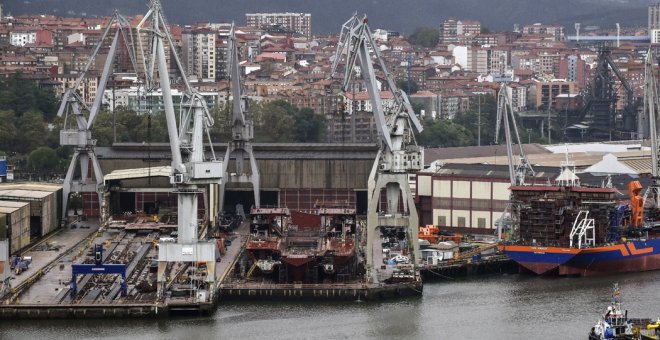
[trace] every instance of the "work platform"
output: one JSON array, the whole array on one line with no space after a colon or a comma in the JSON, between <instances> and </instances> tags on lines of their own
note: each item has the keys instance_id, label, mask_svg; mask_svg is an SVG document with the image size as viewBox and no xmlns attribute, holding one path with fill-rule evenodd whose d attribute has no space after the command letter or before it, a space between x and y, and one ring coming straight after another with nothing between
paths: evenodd
<instances>
[{"instance_id":1,"label":"work platform","mask_svg":"<svg viewBox=\"0 0 660 340\"><path fill-rule=\"evenodd\" d=\"M24 254L32 257L32 266L25 272L12 278L13 291L2 299L0 305L0 319L27 318L103 318L166 317L177 314L208 315L216 309L219 301L228 300L335 300L339 301L378 300L420 295L423 289L422 282L405 282L386 284L367 284L363 282L304 284L297 283L283 284L272 284L232 278L249 235L249 222L244 222L236 229L224 235L220 241L224 246L224 251L214 270L218 280L213 301L203 303L189 295L179 296L170 293L162 300L157 300L155 290L149 291L147 283L155 278L149 269L157 254L156 244L160 234L152 229L134 231L109 227L99 228L98 220L76 222L74 229L68 225L33 247ZM492 255L476 260L447 261L434 266L423 266L422 272L425 279L443 279L461 276L508 272L517 268L506 256ZM77 282L78 290L71 299L71 265L75 263L93 263L91 247L95 244L104 244L102 263L122 263L126 265L128 296L120 296L120 279L109 275L88 276L80 275ZM166 235L170 230L162 230Z\"/></svg>"}]
</instances>

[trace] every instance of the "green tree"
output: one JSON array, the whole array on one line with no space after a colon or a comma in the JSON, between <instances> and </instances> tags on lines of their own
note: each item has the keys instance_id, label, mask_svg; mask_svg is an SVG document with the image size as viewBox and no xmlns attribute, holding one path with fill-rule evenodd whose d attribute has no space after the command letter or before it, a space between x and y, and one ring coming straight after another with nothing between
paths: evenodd
<instances>
[{"instance_id":1,"label":"green tree","mask_svg":"<svg viewBox=\"0 0 660 340\"><path fill-rule=\"evenodd\" d=\"M397 79L396 84L397 88L401 89L409 95L418 92L419 88L418 84L413 80L411 78L409 82L408 79Z\"/></svg>"},{"instance_id":2,"label":"green tree","mask_svg":"<svg viewBox=\"0 0 660 340\"><path fill-rule=\"evenodd\" d=\"M431 27L419 27L414 30L414 32L409 36L408 40L411 44L425 47L430 48L434 47L438 44L439 36L439 30L435 28Z\"/></svg>"},{"instance_id":3,"label":"green tree","mask_svg":"<svg viewBox=\"0 0 660 340\"><path fill-rule=\"evenodd\" d=\"M17 119L17 127L20 132L15 138L17 151L26 154L40 146L45 145L45 137L48 134L47 127L42 114L36 111L29 110Z\"/></svg>"},{"instance_id":4,"label":"green tree","mask_svg":"<svg viewBox=\"0 0 660 340\"><path fill-rule=\"evenodd\" d=\"M258 103L251 106L250 111L252 117L255 124L255 140L259 142L284 142L293 140L293 136L295 121L295 117L298 109L282 99L267 103Z\"/></svg>"},{"instance_id":5,"label":"green tree","mask_svg":"<svg viewBox=\"0 0 660 340\"><path fill-rule=\"evenodd\" d=\"M299 142L320 142L325 135L326 125L325 117L315 114L311 108L301 108L295 117L294 141Z\"/></svg>"},{"instance_id":6,"label":"green tree","mask_svg":"<svg viewBox=\"0 0 660 340\"><path fill-rule=\"evenodd\" d=\"M3 124L0 124L0 150L11 151L15 151L16 144L15 143L15 139L18 133L18 131L14 122L15 118L14 116L14 112L9 110L0 110L0 120Z\"/></svg>"},{"instance_id":7,"label":"green tree","mask_svg":"<svg viewBox=\"0 0 660 340\"><path fill-rule=\"evenodd\" d=\"M424 119L423 121L424 131L417 136L418 143L423 146L428 148L443 147L467 146L472 144L474 137L470 131L461 125L449 120L441 119L431 120L433 119Z\"/></svg>"},{"instance_id":8,"label":"green tree","mask_svg":"<svg viewBox=\"0 0 660 340\"><path fill-rule=\"evenodd\" d=\"M38 148L31 152L28 157L28 166L35 172L41 174L46 174L51 173L56 170L60 162L60 158L58 156L56 151L48 147L43 146Z\"/></svg>"},{"instance_id":9,"label":"green tree","mask_svg":"<svg viewBox=\"0 0 660 340\"><path fill-rule=\"evenodd\" d=\"M21 73L17 72L6 79L0 82L0 110L13 110L18 117L24 113L31 110L40 111L48 121L56 116L57 109L57 99L52 91L48 89L40 89L33 80L29 79L23 78Z\"/></svg>"},{"instance_id":10,"label":"green tree","mask_svg":"<svg viewBox=\"0 0 660 340\"><path fill-rule=\"evenodd\" d=\"M214 124L211 128L210 132L211 140L215 143L225 143L231 139L232 115L231 106L224 102L218 102L217 105L209 109L209 113L214 120Z\"/></svg>"}]
</instances>

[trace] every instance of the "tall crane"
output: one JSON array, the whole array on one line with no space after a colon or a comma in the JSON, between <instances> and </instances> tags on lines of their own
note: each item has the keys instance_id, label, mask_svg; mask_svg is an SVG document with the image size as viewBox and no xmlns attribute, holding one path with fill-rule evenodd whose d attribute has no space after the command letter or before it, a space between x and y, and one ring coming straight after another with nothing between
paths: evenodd
<instances>
[{"instance_id":1,"label":"tall crane","mask_svg":"<svg viewBox=\"0 0 660 340\"><path fill-rule=\"evenodd\" d=\"M139 36L143 29L149 34L149 51L143 59L147 89L153 89L157 86L161 88L172 158L170 181L176 189L178 204L178 239L176 243L164 243L159 246L157 282L159 298L163 296L165 287L167 264L173 262L188 263L194 266L198 263L206 263L207 269L206 283L210 289L204 294L197 294L198 288L207 285L192 286L196 293L192 296L195 301L212 299L214 294L216 246L214 242L202 241L198 240L197 197L202 192L200 185L218 184L222 177L222 161L216 161L209 135L209 129L214 123L208 111L205 100L202 95L190 86L180 61L175 51L168 25L163 15L162 8L159 0L151 0L150 8L136 28ZM169 43L170 53L181 75L185 93L182 99L178 116L176 116L171 92L169 70L164 45ZM212 159L205 159L203 140L205 132L208 138ZM147 28L142 28L150 21L151 26ZM154 76L157 70L158 79Z\"/></svg>"},{"instance_id":2,"label":"tall crane","mask_svg":"<svg viewBox=\"0 0 660 340\"><path fill-rule=\"evenodd\" d=\"M659 156L660 152L659 148L657 130L657 109L658 91L654 73L654 58L650 47L645 60L644 105L644 112L648 114L648 120L652 154L652 182L649 189L653 198L655 209L660 209L660 160Z\"/></svg>"},{"instance_id":3,"label":"tall crane","mask_svg":"<svg viewBox=\"0 0 660 340\"><path fill-rule=\"evenodd\" d=\"M253 125L251 121L246 120L245 113L245 101L242 94L241 80L241 76L238 53L238 45L236 41L235 30L234 25L232 25L229 37L228 52L228 67L230 74L233 107L232 122L232 139L228 144L224 160L222 173L223 177L220 190L219 205L221 211L224 206L224 201L226 185L230 183L251 183L253 187L255 204L255 208L260 206L260 181L259 172L253 152L252 139L253 141ZM232 155L235 155L234 171L230 173L226 173ZM249 158L251 170L250 174L245 173L244 163L246 156Z\"/></svg>"},{"instance_id":4,"label":"tall crane","mask_svg":"<svg viewBox=\"0 0 660 340\"><path fill-rule=\"evenodd\" d=\"M507 157L509 170L510 182L512 186L524 185L527 174L534 175L534 171L525 154L524 149L520 141L519 133L513 111L511 100L509 95L510 89L506 84L502 84L498 94L498 101L495 136L495 143L499 144L499 134L502 127L504 128L505 140L507 151ZM519 147L519 159L517 163L514 161L513 150L513 144L510 125L512 124L516 139L515 141Z\"/></svg>"},{"instance_id":5,"label":"tall crane","mask_svg":"<svg viewBox=\"0 0 660 340\"><path fill-rule=\"evenodd\" d=\"M66 90L57 114L59 118L64 116L64 126L60 133L60 145L74 146L74 153L63 184L63 195L62 214L63 222L66 220L69 196L71 192L93 192L97 193L100 207L103 208L103 175L95 153L96 140L92 138L91 132L101 106L102 97L108 82L109 77L113 72L112 66L118 49L119 40L123 42L134 70L137 70L133 38L130 22L124 17L115 11L102 34L87 63L77 79L73 87ZM92 106L89 108L77 90L89 74L96 58L110 33L112 28L116 29L105 61ZM78 163L80 167L80 180L74 181L75 169ZM88 177L88 166L91 161L94 178ZM84 112L88 112L87 117Z\"/></svg>"},{"instance_id":6,"label":"tall crane","mask_svg":"<svg viewBox=\"0 0 660 340\"><path fill-rule=\"evenodd\" d=\"M510 183L512 187L515 186L525 185L525 179L528 174L534 175L534 171L524 152L520 139L516 121L513 112L511 100L509 94L510 88L503 82L498 93L498 100L496 124L495 143L499 144L499 133L503 126L507 151L507 157ZM497 224L498 228L498 239L500 239L502 234L504 221L508 213L509 218L508 225L509 223L514 233L518 228L518 215L520 208L519 203L515 201L512 193L509 202ZM519 147L519 159L517 163L514 159L513 150L512 132L510 124L512 124L517 144Z\"/></svg>"},{"instance_id":7,"label":"tall crane","mask_svg":"<svg viewBox=\"0 0 660 340\"><path fill-rule=\"evenodd\" d=\"M344 64L343 91L347 91L353 72L354 66L358 65L369 95L376 124L380 139L380 147L368 180L368 201L366 257L367 263L367 280L371 283L379 283L387 279L388 273L382 270L380 266L382 257L381 242L382 232L380 227L389 227L404 228L412 261L412 279L419 280L417 262L421 259L418 242L418 218L407 176L423 168L423 149L416 144L413 129L422 132L422 126L413 111L406 94L396 87L392 77L388 72L368 25L367 17L359 18L356 14L343 25L332 69L332 75L336 73L340 60L345 53ZM394 97L394 104L386 111L382 103L372 62L372 56L383 73L389 89ZM379 203L383 189L386 193L385 210L379 211ZM399 197L403 197L403 210L399 210Z\"/></svg>"}]
</instances>

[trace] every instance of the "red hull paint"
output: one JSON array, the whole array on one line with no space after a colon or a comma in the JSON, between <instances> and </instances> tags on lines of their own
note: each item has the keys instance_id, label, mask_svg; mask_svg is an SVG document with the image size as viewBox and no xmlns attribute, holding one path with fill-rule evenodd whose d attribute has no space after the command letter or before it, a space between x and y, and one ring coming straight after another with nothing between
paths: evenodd
<instances>
[{"instance_id":1,"label":"red hull paint","mask_svg":"<svg viewBox=\"0 0 660 340\"><path fill-rule=\"evenodd\" d=\"M555 269L559 267L559 264L553 263L530 262L519 262L519 265L537 274L538 275L542 275Z\"/></svg>"},{"instance_id":2,"label":"red hull paint","mask_svg":"<svg viewBox=\"0 0 660 340\"><path fill-rule=\"evenodd\" d=\"M289 255L291 256L284 256L282 257L282 261L293 266L298 267L310 262L315 259L315 256L309 256L305 255L303 256Z\"/></svg>"},{"instance_id":3,"label":"red hull paint","mask_svg":"<svg viewBox=\"0 0 660 340\"><path fill-rule=\"evenodd\" d=\"M617 273L636 272L656 270L660 270L660 254L619 260L605 261L600 261L584 268L564 265L559 267L559 275L569 275L590 276Z\"/></svg>"}]
</instances>

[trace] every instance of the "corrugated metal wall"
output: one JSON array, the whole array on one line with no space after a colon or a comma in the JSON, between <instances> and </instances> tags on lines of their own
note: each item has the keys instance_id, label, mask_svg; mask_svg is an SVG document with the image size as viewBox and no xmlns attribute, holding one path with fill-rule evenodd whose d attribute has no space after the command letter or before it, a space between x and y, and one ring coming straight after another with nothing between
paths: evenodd
<instances>
[{"instance_id":1,"label":"corrugated metal wall","mask_svg":"<svg viewBox=\"0 0 660 340\"><path fill-rule=\"evenodd\" d=\"M292 210L302 210L304 211L312 209L321 204L326 205L334 203L355 208L356 204L356 191L349 189L284 189L279 191L280 197L280 204Z\"/></svg>"},{"instance_id":2,"label":"corrugated metal wall","mask_svg":"<svg viewBox=\"0 0 660 340\"><path fill-rule=\"evenodd\" d=\"M29 244L30 240L30 203L26 203L20 207L0 207L0 212L5 214L10 243L10 251L13 255L18 252Z\"/></svg>"}]
</instances>

